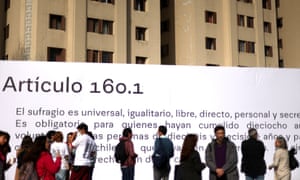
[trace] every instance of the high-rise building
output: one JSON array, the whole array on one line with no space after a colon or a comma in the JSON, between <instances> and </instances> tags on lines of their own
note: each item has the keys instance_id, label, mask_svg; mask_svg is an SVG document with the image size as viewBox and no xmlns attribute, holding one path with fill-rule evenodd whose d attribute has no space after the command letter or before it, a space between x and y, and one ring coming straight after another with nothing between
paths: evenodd
<instances>
[{"instance_id":1,"label":"high-rise building","mask_svg":"<svg viewBox=\"0 0 300 180\"><path fill-rule=\"evenodd\" d=\"M10 59L27 60L97 62L118 63L165 64L187 65L273 67L300 67L300 62L296 60L297 47L299 36L293 37L300 33L300 28L293 13L299 13L300 1L296 0L285 1L273 0L131 0L40 0L3 0L2 5L4 10L0 16L0 27L2 23L2 40L0 44L0 56Z\"/></svg>"},{"instance_id":2,"label":"high-rise building","mask_svg":"<svg viewBox=\"0 0 300 180\"><path fill-rule=\"evenodd\" d=\"M149 1L143 0L60 0L4 0L11 5L6 9L7 19L6 27L10 29L6 37L5 54L8 59L25 60L65 61L121 63L141 63L160 64L160 4L158 0Z\"/></svg>"},{"instance_id":3,"label":"high-rise building","mask_svg":"<svg viewBox=\"0 0 300 180\"><path fill-rule=\"evenodd\" d=\"M279 34L278 42L279 52L279 66L282 67L287 67L291 68L300 67L300 59L298 54L300 51L300 25L297 19L300 15L300 1L298 0L276 0L276 4L278 12L277 23L278 30Z\"/></svg>"},{"instance_id":4,"label":"high-rise building","mask_svg":"<svg viewBox=\"0 0 300 180\"><path fill-rule=\"evenodd\" d=\"M225 66L248 66L271 67L278 67L277 29L276 26L276 12L275 3L271 3L271 0L264 1L260 0L196 0L192 1L182 0L169 1L169 4L162 7L162 15L167 13L170 18L162 17L161 27L164 27L164 24L168 24L170 29L166 38L162 33L162 47L174 46L175 50L169 47L169 56L163 56L162 61L178 64Z\"/></svg>"}]
</instances>

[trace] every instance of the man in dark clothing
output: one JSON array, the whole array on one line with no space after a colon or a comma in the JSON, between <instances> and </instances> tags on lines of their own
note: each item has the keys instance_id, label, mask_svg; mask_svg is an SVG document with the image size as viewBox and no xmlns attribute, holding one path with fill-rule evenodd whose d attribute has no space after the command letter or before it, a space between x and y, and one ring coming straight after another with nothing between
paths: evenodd
<instances>
[{"instance_id":1,"label":"man in dark clothing","mask_svg":"<svg viewBox=\"0 0 300 180\"><path fill-rule=\"evenodd\" d=\"M252 128L248 130L249 139L243 141L241 145L242 153L242 157L241 170L244 174L245 172L246 180L264 180L264 175L266 172L266 164L264 158L265 151L265 147L262 141L258 140L258 137L257 130L253 128Z\"/></svg>"},{"instance_id":2,"label":"man in dark clothing","mask_svg":"<svg viewBox=\"0 0 300 180\"><path fill-rule=\"evenodd\" d=\"M237 152L235 144L225 137L225 129L222 125L217 125L214 130L216 138L217 139L213 139L211 143L209 143L207 147L205 152L206 154L206 164L209 169L210 173L209 174L209 179L212 180L238 180L239 178L237 164L238 163Z\"/></svg>"},{"instance_id":3,"label":"man in dark clothing","mask_svg":"<svg viewBox=\"0 0 300 180\"><path fill-rule=\"evenodd\" d=\"M170 166L169 159L174 156L174 149L172 141L166 136L167 130L166 126L159 126L157 134L158 136L155 141L154 148L154 152L153 156L157 155L155 153L158 148L163 148L165 153L168 155L168 159L164 167L158 168L154 166L153 168L154 180L168 180L170 171Z\"/></svg>"}]
</instances>

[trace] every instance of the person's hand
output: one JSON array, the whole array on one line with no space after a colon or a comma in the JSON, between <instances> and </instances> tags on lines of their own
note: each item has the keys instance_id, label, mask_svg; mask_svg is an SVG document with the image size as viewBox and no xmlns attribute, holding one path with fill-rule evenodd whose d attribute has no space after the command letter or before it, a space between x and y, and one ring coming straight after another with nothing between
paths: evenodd
<instances>
[{"instance_id":1,"label":"person's hand","mask_svg":"<svg viewBox=\"0 0 300 180\"><path fill-rule=\"evenodd\" d=\"M270 170L273 168L271 164L268 168Z\"/></svg>"},{"instance_id":2,"label":"person's hand","mask_svg":"<svg viewBox=\"0 0 300 180\"><path fill-rule=\"evenodd\" d=\"M8 160L8 164L12 165L16 162L16 158L14 157L13 157Z\"/></svg>"},{"instance_id":3,"label":"person's hand","mask_svg":"<svg viewBox=\"0 0 300 180\"><path fill-rule=\"evenodd\" d=\"M218 168L216 169L217 177L220 177L224 175L224 170L222 168Z\"/></svg>"}]
</instances>

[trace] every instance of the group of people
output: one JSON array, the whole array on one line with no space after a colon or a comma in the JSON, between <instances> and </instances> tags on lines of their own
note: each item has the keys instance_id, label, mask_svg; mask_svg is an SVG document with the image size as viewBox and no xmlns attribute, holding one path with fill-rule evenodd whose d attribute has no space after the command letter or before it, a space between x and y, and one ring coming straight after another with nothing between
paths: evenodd
<instances>
[{"instance_id":1,"label":"group of people","mask_svg":"<svg viewBox=\"0 0 300 180\"><path fill-rule=\"evenodd\" d=\"M22 140L20 147L17 151L17 165L15 178L16 180L27 179L33 179L23 167L27 164L33 164L36 171L37 179L50 180L91 180L96 159L97 153L97 147L93 137L92 133L88 131L88 127L85 123L81 123L77 128L78 132L71 132L67 134L67 143L63 142L63 133L59 131L49 131L45 136L43 135L36 137L34 142L30 136L25 136ZM175 166L174 180L202 180L202 171L207 167L209 170L209 180L239 180L238 165L238 158L236 145L225 136L225 129L223 125L219 125L214 128L215 138L207 146L205 152L205 163L201 160L200 155L196 148L198 141L198 136L195 134L186 134L180 154L180 163ZM258 140L258 134L256 129L252 128L248 131L249 138L241 143L242 158L241 165L241 170L245 175L245 180L263 180L266 172L266 164L264 159L265 151L265 147L262 141ZM166 136L167 132L166 126L159 126L154 144L154 148L153 157L161 147L167 158L166 163L160 167L153 166L153 180L168 180L171 168L170 164L170 160L174 155L174 149L173 142ZM273 163L269 165L269 169L274 169L274 174L275 180L291 180L291 175L289 165L288 153L286 140L281 136L277 136L275 143L276 150L274 154ZM134 150L134 145L132 141L132 128L124 128L120 140L125 142L124 147L127 157L125 161L120 164L120 168L122 173L122 180L134 180L134 171L137 155ZM10 135L6 132L0 130L0 180L5 180L4 172L16 161L13 159L7 160L7 155L11 150L9 145Z\"/></svg>"},{"instance_id":2,"label":"group of people","mask_svg":"<svg viewBox=\"0 0 300 180\"><path fill-rule=\"evenodd\" d=\"M97 153L97 147L92 135L88 130L88 126L84 123L82 123L77 126L77 131L68 133L67 138L67 142L63 142L63 133L59 131L50 131L45 135L37 136L34 140L29 136L25 136L22 140L20 147L16 153L16 160L7 161L7 154L11 151L9 144L10 135L6 132L0 130L0 180L5 180L4 172L14 163L17 161L15 180L83 180L91 180Z\"/></svg>"},{"instance_id":3,"label":"group of people","mask_svg":"<svg viewBox=\"0 0 300 180\"><path fill-rule=\"evenodd\" d=\"M225 136L225 129L223 125L219 125L214 128L215 138L207 146L205 152L205 163L202 162L199 153L196 149L198 138L197 134L187 134L184 140L180 156L180 164L175 166L174 180L202 180L202 170L208 167L209 171L209 180L238 180L239 176L237 164L238 164L238 158L236 145ZM264 159L265 151L264 143L258 139L258 133L256 129L250 128L248 131L249 138L243 141L241 145L242 156L241 167L241 172L245 174L245 180L264 180L267 167ZM287 143L283 136L277 136L275 143L276 151L275 151L272 164L267 168L274 169L274 180L291 180L291 174L289 166L289 159ZM170 169L170 164L168 163L167 168L159 170L154 167L154 180L168 180ZM160 127L158 132L159 136L155 142L155 149L159 144L158 139L167 137L165 135L166 131L165 127ZM169 157L173 157L173 150L166 152L172 152ZM164 133L160 133L161 129L164 129ZM169 140L164 142L170 143ZM159 171L162 173L157 173Z\"/></svg>"}]
</instances>

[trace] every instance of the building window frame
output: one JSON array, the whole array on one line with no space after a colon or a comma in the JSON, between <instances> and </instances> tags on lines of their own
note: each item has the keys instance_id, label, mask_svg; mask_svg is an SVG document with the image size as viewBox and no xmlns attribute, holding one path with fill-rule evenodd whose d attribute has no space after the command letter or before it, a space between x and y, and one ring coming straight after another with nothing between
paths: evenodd
<instances>
[{"instance_id":1,"label":"building window frame","mask_svg":"<svg viewBox=\"0 0 300 180\"><path fill-rule=\"evenodd\" d=\"M264 22L264 32L268 33L272 33L271 27L271 23L269 22Z\"/></svg>"},{"instance_id":2,"label":"building window frame","mask_svg":"<svg viewBox=\"0 0 300 180\"><path fill-rule=\"evenodd\" d=\"M143 41L147 40L146 39L146 34L147 28L143 27L136 27L136 40Z\"/></svg>"},{"instance_id":3,"label":"building window frame","mask_svg":"<svg viewBox=\"0 0 300 180\"><path fill-rule=\"evenodd\" d=\"M87 57L86 58L86 62L101 63L113 63L113 52L109 51L105 51L95 50L87 49L86 53Z\"/></svg>"},{"instance_id":4,"label":"building window frame","mask_svg":"<svg viewBox=\"0 0 300 180\"><path fill-rule=\"evenodd\" d=\"M252 53L254 54L255 52L255 42L250 41L238 40L238 48L239 52Z\"/></svg>"},{"instance_id":5,"label":"building window frame","mask_svg":"<svg viewBox=\"0 0 300 180\"><path fill-rule=\"evenodd\" d=\"M136 62L136 64L146 64L147 58L148 57L136 56L136 60L135 58Z\"/></svg>"},{"instance_id":6,"label":"building window frame","mask_svg":"<svg viewBox=\"0 0 300 180\"><path fill-rule=\"evenodd\" d=\"M105 34L112 35L113 33L113 21L108 20L104 20L92 18L88 18L87 21L87 32L92 32L101 34Z\"/></svg>"},{"instance_id":7,"label":"building window frame","mask_svg":"<svg viewBox=\"0 0 300 180\"><path fill-rule=\"evenodd\" d=\"M271 10L271 5L272 7L271 0L262 0L262 3L263 9L267 9Z\"/></svg>"},{"instance_id":8,"label":"building window frame","mask_svg":"<svg viewBox=\"0 0 300 180\"><path fill-rule=\"evenodd\" d=\"M254 28L254 17L248 16L247 17L247 27L250 28Z\"/></svg>"},{"instance_id":9,"label":"building window frame","mask_svg":"<svg viewBox=\"0 0 300 180\"><path fill-rule=\"evenodd\" d=\"M4 39L8 39L9 37L10 27L8 23L4 28Z\"/></svg>"},{"instance_id":10,"label":"building window frame","mask_svg":"<svg viewBox=\"0 0 300 180\"><path fill-rule=\"evenodd\" d=\"M273 50L272 46L266 46L264 47L265 51L265 56L268 57L273 57Z\"/></svg>"},{"instance_id":11,"label":"building window frame","mask_svg":"<svg viewBox=\"0 0 300 180\"><path fill-rule=\"evenodd\" d=\"M140 11L145 12L146 10L146 0L134 0L134 8L136 11Z\"/></svg>"},{"instance_id":12,"label":"building window frame","mask_svg":"<svg viewBox=\"0 0 300 180\"><path fill-rule=\"evenodd\" d=\"M66 60L66 50L63 48L52 47L48 47L47 52L47 61L52 61L61 62Z\"/></svg>"},{"instance_id":13,"label":"building window frame","mask_svg":"<svg viewBox=\"0 0 300 180\"><path fill-rule=\"evenodd\" d=\"M216 38L210 37L206 37L205 40L205 46L207 50L216 50Z\"/></svg>"},{"instance_id":14,"label":"building window frame","mask_svg":"<svg viewBox=\"0 0 300 180\"><path fill-rule=\"evenodd\" d=\"M237 17L237 22L238 26L240 26L244 27L245 25L245 16L240 14L238 14Z\"/></svg>"},{"instance_id":15,"label":"building window frame","mask_svg":"<svg viewBox=\"0 0 300 180\"><path fill-rule=\"evenodd\" d=\"M61 30L65 30L65 17L61 15L53 14L49 14L49 28L52 29Z\"/></svg>"},{"instance_id":16,"label":"building window frame","mask_svg":"<svg viewBox=\"0 0 300 180\"><path fill-rule=\"evenodd\" d=\"M208 23L217 24L217 13L213 11L210 11L206 10L205 13L205 22Z\"/></svg>"}]
</instances>

